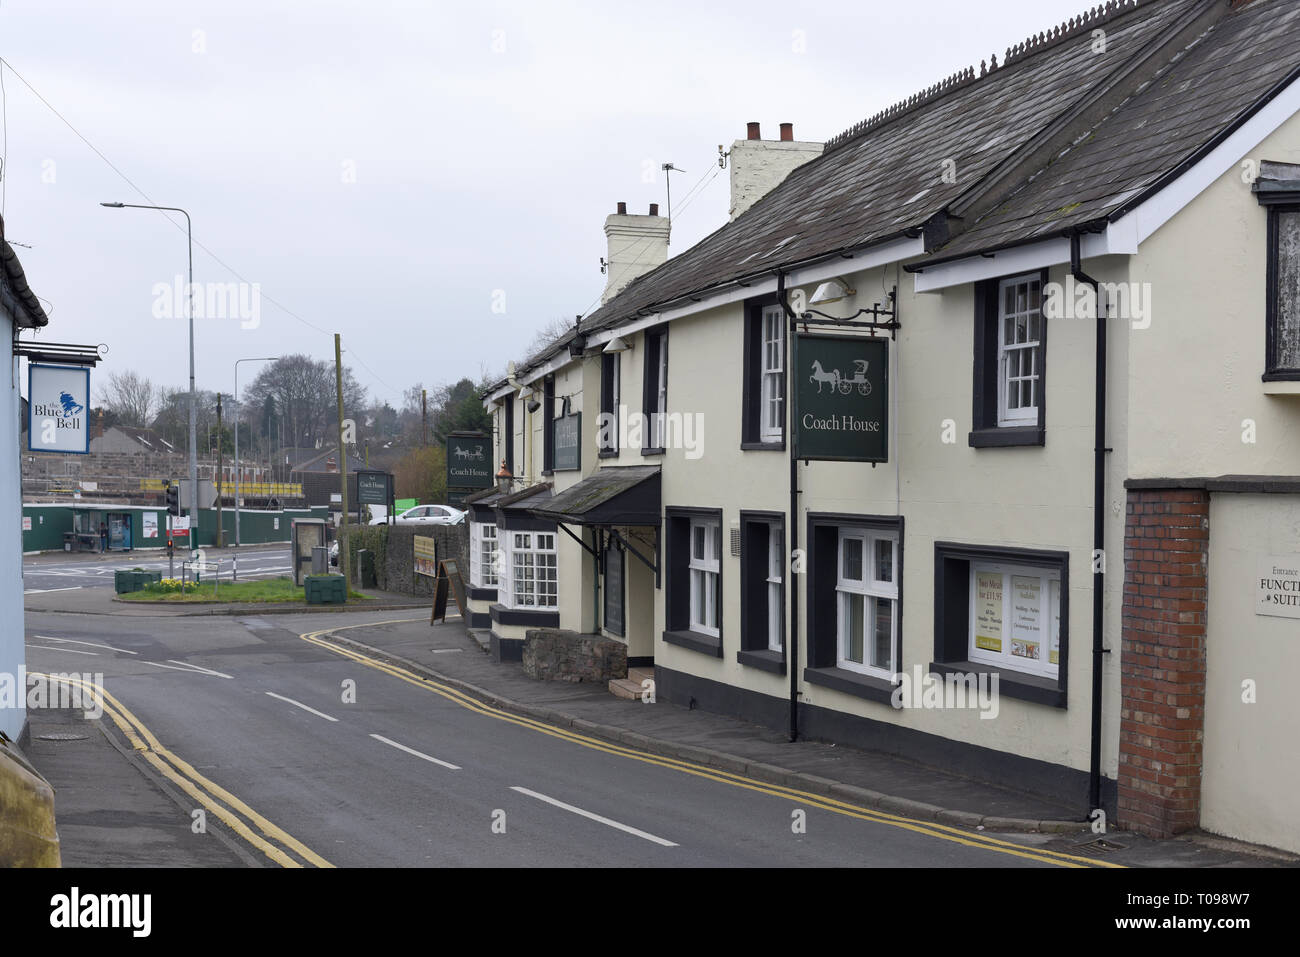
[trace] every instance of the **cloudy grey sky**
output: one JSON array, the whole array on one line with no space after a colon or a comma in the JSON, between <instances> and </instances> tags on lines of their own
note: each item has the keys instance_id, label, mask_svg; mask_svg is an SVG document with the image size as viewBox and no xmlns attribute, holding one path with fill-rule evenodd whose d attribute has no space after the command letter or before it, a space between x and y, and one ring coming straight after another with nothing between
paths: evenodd
<instances>
[{"instance_id":1,"label":"cloudy grey sky","mask_svg":"<svg viewBox=\"0 0 1300 957\"><path fill-rule=\"evenodd\" d=\"M185 320L154 317L156 286L185 274L185 237L158 212L99 207L106 200L187 207L194 219L196 283L258 282L262 298L258 326L227 318L196 321L198 387L230 392L235 358L300 352L331 359L337 331L357 375L373 397L399 404L402 388L500 371L548 321L590 310L602 290L603 220L620 199L635 213L664 200L663 161L687 171L674 179L673 253L682 251L726 221L728 184L716 158L755 119L771 139L782 121L794 122L796 138L819 141L966 66L1084 10L1084 0L854 0L850 2L595 2L446 3L393 0L204 0L0 0L0 54L50 105L5 68L4 222L33 286L51 312L50 340L109 345L97 382L119 368L143 371L159 384L181 386L188 376Z\"/></svg>"}]
</instances>

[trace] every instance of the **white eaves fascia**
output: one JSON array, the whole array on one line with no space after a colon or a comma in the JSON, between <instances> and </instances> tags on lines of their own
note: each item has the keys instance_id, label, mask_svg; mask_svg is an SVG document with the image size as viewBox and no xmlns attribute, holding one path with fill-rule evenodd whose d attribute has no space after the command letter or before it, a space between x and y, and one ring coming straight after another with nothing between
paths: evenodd
<instances>
[{"instance_id":1,"label":"white eaves fascia","mask_svg":"<svg viewBox=\"0 0 1300 957\"><path fill-rule=\"evenodd\" d=\"M1165 187L1122 217L1110 223L1103 233L1084 235L1081 250L1084 258L1108 255L1136 255L1141 244L1214 183L1300 110L1300 79L1289 85L1221 143ZM1070 240L1062 237L998 251L990 256L976 255L928 267L914 275L916 292L933 292L959 285L1070 262Z\"/></svg>"},{"instance_id":2,"label":"white eaves fascia","mask_svg":"<svg viewBox=\"0 0 1300 957\"><path fill-rule=\"evenodd\" d=\"M833 258L789 271L786 276L786 288L792 288L818 283L840 276L847 277L859 272L922 255L924 251L924 241L922 237L895 240L855 250L851 257L837 255ZM745 286L729 284L715 293L703 296L700 300L630 321L593 334L588 339L588 347L603 345L616 336L626 336L660 324L754 297L774 294L778 288L775 276L771 276Z\"/></svg>"},{"instance_id":3,"label":"white eaves fascia","mask_svg":"<svg viewBox=\"0 0 1300 957\"><path fill-rule=\"evenodd\" d=\"M517 377L517 381L523 384L530 384L573 363L581 361L570 357L566 348L564 352L558 354L546 363L527 372Z\"/></svg>"}]
</instances>

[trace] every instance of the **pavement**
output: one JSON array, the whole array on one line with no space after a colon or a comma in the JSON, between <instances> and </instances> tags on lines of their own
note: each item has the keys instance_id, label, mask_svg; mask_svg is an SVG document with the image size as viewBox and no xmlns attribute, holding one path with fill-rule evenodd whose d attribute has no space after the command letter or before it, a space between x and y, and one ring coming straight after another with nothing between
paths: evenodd
<instances>
[{"instance_id":1,"label":"pavement","mask_svg":"<svg viewBox=\"0 0 1300 957\"><path fill-rule=\"evenodd\" d=\"M24 753L55 790L55 806L63 867L232 867L261 866L258 861L235 843L215 819L196 832L194 818L185 812L193 805L137 757L99 720L87 720L79 710L30 710L31 742Z\"/></svg>"}]
</instances>

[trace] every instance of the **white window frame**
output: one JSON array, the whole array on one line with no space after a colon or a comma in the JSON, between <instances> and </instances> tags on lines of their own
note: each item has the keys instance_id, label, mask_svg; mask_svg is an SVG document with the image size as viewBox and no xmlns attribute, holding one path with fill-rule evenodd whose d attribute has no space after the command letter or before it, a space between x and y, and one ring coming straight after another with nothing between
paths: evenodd
<instances>
[{"instance_id":1,"label":"white window frame","mask_svg":"<svg viewBox=\"0 0 1300 957\"><path fill-rule=\"evenodd\" d=\"M511 609L544 610L558 610L558 556L555 532L505 530L506 545L501 546L507 553L509 575L502 576L500 588L508 593L507 600L501 602Z\"/></svg>"},{"instance_id":2,"label":"white window frame","mask_svg":"<svg viewBox=\"0 0 1300 957\"><path fill-rule=\"evenodd\" d=\"M970 565L967 651L970 661L999 667L1009 670L1055 679L1059 678L1059 661L1053 664L1050 659L1054 642L1059 659L1060 633L1060 604L1061 574L1060 569L1003 562L972 561ZM1039 579L1039 601L1038 626L1040 660L1012 654L1012 646L1017 636L1014 631L1015 603L1012 582L1015 577ZM977 607L980 602L977 586L977 574L1001 574L1002 603L1000 641L1002 646L1000 651L976 647Z\"/></svg>"},{"instance_id":3,"label":"white window frame","mask_svg":"<svg viewBox=\"0 0 1300 957\"><path fill-rule=\"evenodd\" d=\"M784 625L783 605L784 589L784 569L785 559L782 526L773 523L769 526L768 547L768 573L766 578L768 619L767 624L767 646L769 651L781 653L784 649L783 639Z\"/></svg>"},{"instance_id":4,"label":"white window frame","mask_svg":"<svg viewBox=\"0 0 1300 957\"><path fill-rule=\"evenodd\" d=\"M1042 399L1044 351L1042 347L1043 322L1041 273L1032 273L1000 280L998 288L998 370L997 382L999 427L1037 425ZM1025 307L1008 312L1006 307L1007 289L1025 286ZM1026 338L1022 341L1007 342L1007 323L1021 318L1029 320L1026 324ZM1033 401L1031 405L1019 406L1019 388L1021 382L1029 382ZM1038 307L1029 307L1030 291L1034 286L1038 291ZM1013 383L1017 390L1017 406L1013 407L1009 397ZM1030 338L1030 327L1035 318L1037 322L1037 336ZM1027 356L1029 364L1029 373L1025 374L1024 363Z\"/></svg>"},{"instance_id":5,"label":"white window frame","mask_svg":"<svg viewBox=\"0 0 1300 957\"><path fill-rule=\"evenodd\" d=\"M471 582L475 587L488 588L498 587L498 531L495 523L475 522L470 524L471 547ZM484 553L485 548L490 550L489 554Z\"/></svg>"},{"instance_id":6,"label":"white window frame","mask_svg":"<svg viewBox=\"0 0 1300 957\"><path fill-rule=\"evenodd\" d=\"M862 527L840 527L837 541L836 657L837 668L892 681L897 669L899 612L898 591L898 532ZM874 665L871 660L875 642L875 606L882 601L890 602L891 627L889 643L890 651L887 666ZM849 603L856 597L863 598L863 662L857 662L848 657L848 635L846 627ZM861 580L846 578L844 574L844 542L855 539L862 543L862 576ZM880 581L876 542L888 542L891 547L891 581Z\"/></svg>"},{"instance_id":7,"label":"white window frame","mask_svg":"<svg viewBox=\"0 0 1300 957\"><path fill-rule=\"evenodd\" d=\"M780 304L766 307L761 311L759 344L760 390L760 440L766 442L779 442L783 439L785 423L785 316ZM775 336L768 335L774 329Z\"/></svg>"},{"instance_id":8,"label":"white window frame","mask_svg":"<svg viewBox=\"0 0 1300 957\"><path fill-rule=\"evenodd\" d=\"M690 522L688 571L690 602L690 631L720 638L721 602L721 524L720 519L692 518ZM703 547L701 556L696 557L695 538L697 529L703 529ZM710 577L716 583L712 591L707 587Z\"/></svg>"}]
</instances>

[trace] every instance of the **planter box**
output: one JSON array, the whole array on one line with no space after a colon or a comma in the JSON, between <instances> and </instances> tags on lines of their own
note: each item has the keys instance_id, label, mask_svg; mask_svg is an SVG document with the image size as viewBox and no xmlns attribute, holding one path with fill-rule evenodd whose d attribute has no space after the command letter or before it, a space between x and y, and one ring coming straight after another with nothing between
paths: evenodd
<instances>
[{"instance_id":1,"label":"planter box","mask_svg":"<svg viewBox=\"0 0 1300 957\"><path fill-rule=\"evenodd\" d=\"M346 602L347 591L345 579L340 575L310 575L304 577L304 591L306 604L341 604Z\"/></svg>"},{"instance_id":2,"label":"planter box","mask_svg":"<svg viewBox=\"0 0 1300 957\"><path fill-rule=\"evenodd\" d=\"M161 572L126 570L114 570L114 586L116 594L121 594L143 590L146 584L161 582Z\"/></svg>"}]
</instances>

